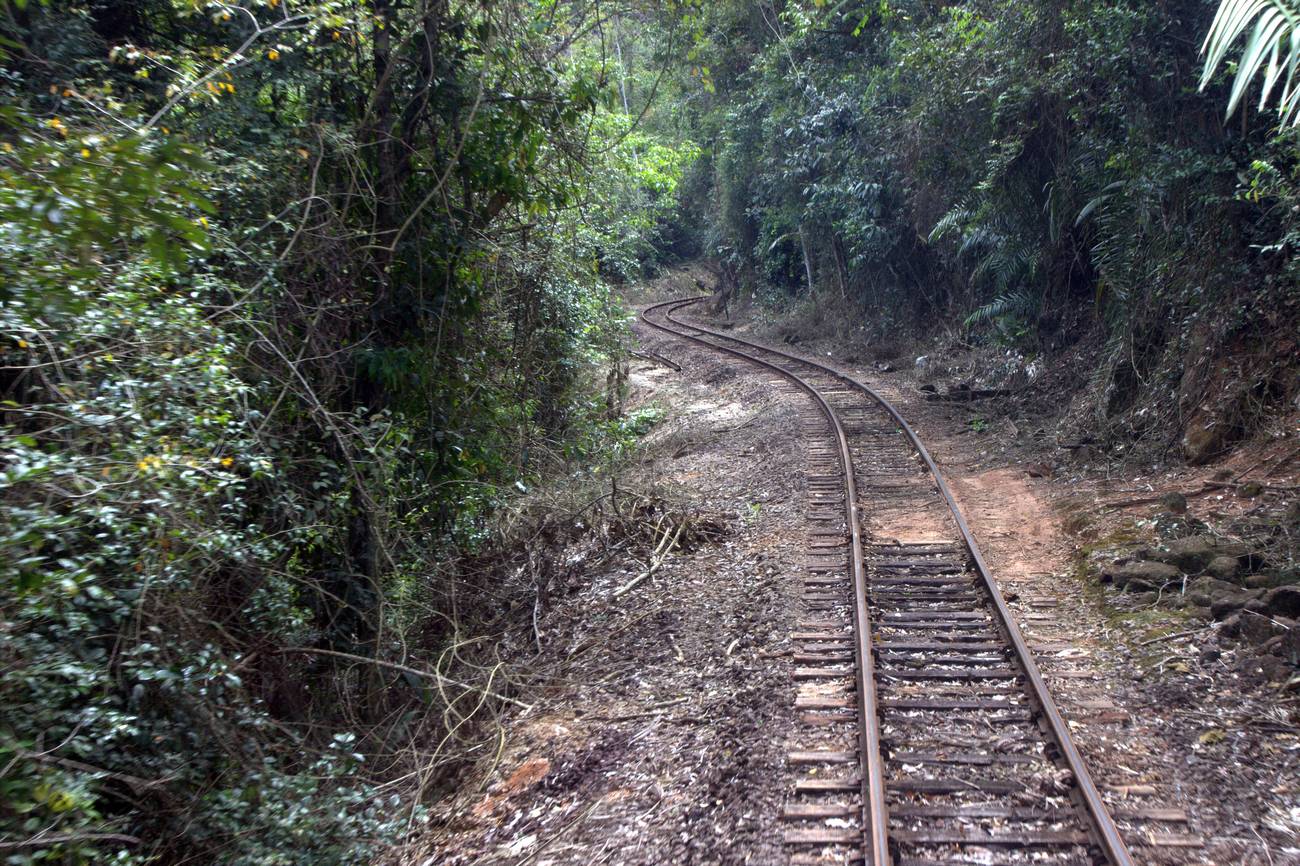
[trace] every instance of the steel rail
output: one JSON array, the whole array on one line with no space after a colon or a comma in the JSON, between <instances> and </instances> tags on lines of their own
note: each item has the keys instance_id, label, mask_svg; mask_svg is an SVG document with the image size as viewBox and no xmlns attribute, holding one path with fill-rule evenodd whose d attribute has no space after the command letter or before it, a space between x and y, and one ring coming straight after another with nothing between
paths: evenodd
<instances>
[{"instance_id":1,"label":"steel rail","mask_svg":"<svg viewBox=\"0 0 1300 866\"><path fill-rule=\"evenodd\" d=\"M1089 831L1098 847L1112 866L1133 866L1132 858L1076 746L1022 634L995 581L963 514L933 458L914 430L891 403L869 386L833 367L699 325L680 321L671 316L677 309L701 301L705 296L697 296L650 307L645 311L673 305L673 309L665 312L665 318L676 325L788 359L814 368L863 393L881 406L891 417L921 457L946 503L968 551L980 580L989 596L997 619L1025 672L1030 688L1030 697L1036 704L1051 736L1075 779L1077 791L1089 821ZM741 352L742 356L779 370L792 379L799 379L796 375L777 366ZM690 335L678 334L724 352L738 353L732 349L703 341ZM674 333L671 329L651 323L662 330Z\"/></svg>"},{"instance_id":2,"label":"steel rail","mask_svg":"<svg viewBox=\"0 0 1300 866\"><path fill-rule=\"evenodd\" d=\"M888 819L884 786L883 760L880 751L880 732L869 616L866 606L867 588L856 480L847 434L834 410L819 391L808 382L780 366L737 349L718 345L701 338L669 328L650 319L645 313L665 307L693 303L700 298L673 300L649 307L641 313L641 321L661 331L740 358L772 371L791 381L812 397L832 427L838 444L840 461L845 480L846 518L850 535L851 576L854 589L855 654L857 659L857 683L859 695L859 752L866 771L861 778L865 866L890 866L891 860L888 844ZM664 317L684 328L696 327L673 320L668 311Z\"/></svg>"}]
</instances>

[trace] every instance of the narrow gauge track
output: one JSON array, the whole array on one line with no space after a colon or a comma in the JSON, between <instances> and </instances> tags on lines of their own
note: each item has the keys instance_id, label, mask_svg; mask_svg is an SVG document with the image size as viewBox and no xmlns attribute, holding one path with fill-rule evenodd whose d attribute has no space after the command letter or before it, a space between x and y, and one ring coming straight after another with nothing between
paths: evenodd
<instances>
[{"instance_id":1,"label":"narrow gauge track","mask_svg":"<svg viewBox=\"0 0 1300 866\"><path fill-rule=\"evenodd\" d=\"M938 866L942 864L1132 864L1131 857L1074 743L1032 655L943 477L924 445L894 407L869 387L827 366L678 319L673 313L702 299L695 297L652 305L641 314L647 326L756 365L809 394L819 413L805 417L810 528L803 602L807 617L796 632L795 677L803 686L796 702L808 747L790 752L790 764L807 767L784 814L794 864L863 861L870 866ZM865 539L863 501L884 512L909 513L944 506L931 531L906 542Z\"/></svg>"}]
</instances>

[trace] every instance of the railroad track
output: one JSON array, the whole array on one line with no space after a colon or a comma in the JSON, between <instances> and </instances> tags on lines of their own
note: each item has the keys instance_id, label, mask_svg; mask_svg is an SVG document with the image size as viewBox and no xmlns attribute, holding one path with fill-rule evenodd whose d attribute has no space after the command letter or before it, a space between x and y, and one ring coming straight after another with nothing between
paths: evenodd
<instances>
[{"instance_id":1,"label":"railroad track","mask_svg":"<svg viewBox=\"0 0 1300 866\"><path fill-rule=\"evenodd\" d=\"M802 599L804 616L793 636L801 741L788 760L802 769L784 815L792 863L864 862L870 866L938 866L942 864L1106 864L1126 866L1134 862L1069 733L1035 661L948 487L928 451L893 406L867 386L827 366L679 319L674 314L700 297L649 306L641 320L660 331L745 361L807 393L813 408L802 416L804 445L809 459L807 556Z\"/></svg>"}]
</instances>

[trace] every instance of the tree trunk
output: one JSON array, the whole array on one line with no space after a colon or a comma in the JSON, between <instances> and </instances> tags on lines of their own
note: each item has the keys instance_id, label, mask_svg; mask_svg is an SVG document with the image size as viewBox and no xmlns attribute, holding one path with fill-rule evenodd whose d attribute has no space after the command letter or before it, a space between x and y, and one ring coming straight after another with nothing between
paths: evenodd
<instances>
[{"instance_id":1,"label":"tree trunk","mask_svg":"<svg viewBox=\"0 0 1300 866\"><path fill-rule=\"evenodd\" d=\"M846 259L841 238L838 234L832 234L832 251L842 300L847 300L847 292L848 276Z\"/></svg>"},{"instance_id":2,"label":"tree trunk","mask_svg":"<svg viewBox=\"0 0 1300 866\"><path fill-rule=\"evenodd\" d=\"M798 231L805 269L808 288L810 294L814 287L814 273L809 248L807 233L804 224L801 223Z\"/></svg>"}]
</instances>

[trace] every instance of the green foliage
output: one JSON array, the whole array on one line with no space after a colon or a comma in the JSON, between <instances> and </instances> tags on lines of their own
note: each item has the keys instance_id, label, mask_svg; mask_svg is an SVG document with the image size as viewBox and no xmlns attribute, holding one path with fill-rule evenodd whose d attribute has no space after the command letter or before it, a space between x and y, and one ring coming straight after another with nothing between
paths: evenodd
<instances>
[{"instance_id":1,"label":"green foliage","mask_svg":"<svg viewBox=\"0 0 1300 866\"><path fill-rule=\"evenodd\" d=\"M215 209L195 188L195 180L209 167L194 146L169 138L103 134L96 129L80 135L55 116L44 124L58 136L41 136L11 110L16 146L10 142L0 162L0 234L9 250L34 252L30 258L4 260L4 300L15 299L15 292L31 287L23 301L48 307L71 300L64 278L88 279L93 275L95 251L122 241L139 243L151 259L172 271L183 267L187 248L201 253L205 248L207 216ZM19 277L19 271L48 278L35 283ZM57 273L41 265L52 259L64 265Z\"/></svg>"},{"instance_id":2,"label":"green foliage","mask_svg":"<svg viewBox=\"0 0 1300 866\"><path fill-rule=\"evenodd\" d=\"M986 203L981 211L959 206L941 218L929 235L932 244L952 233L960 233L959 257L972 263L970 278L972 286L981 294L990 291L995 293L993 300L977 308L966 317L964 323L967 328L989 321L1022 328L1037 316L1042 298L1038 286L1044 278L1042 248L1030 240L1033 236L1032 229L1027 231L1014 223L1015 213L990 213Z\"/></svg>"},{"instance_id":3,"label":"green foliage","mask_svg":"<svg viewBox=\"0 0 1300 866\"><path fill-rule=\"evenodd\" d=\"M1143 380L1181 332L1206 331L1209 310L1223 340L1263 317L1277 329L1296 318L1297 149L1293 131L1226 134L1218 120L1226 86L1198 96L1187 80L1199 38L1211 11L1201 2L786 3L777 10L740 2L647 4L251 0L241 3L93 2L5 4L0 19L0 401L0 542L4 630L0 634L0 834L17 841L12 862L359 863L422 819L424 797L394 782L398 803L375 798L394 777L436 786L478 750L476 719L491 716L503 695L493 637L546 593L526 575L472 573L503 503L549 476L601 473L623 458L656 417L621 418L623 314L609 286L703 250L743 289L782 305L811 305L830 292L882 332L964 319L976 338L1025 343L1071 308L1095 308L1111 352L1107 368ZM1281 53L1263 52L1263 70L1288 69ZM1219 22L1216 56L1239 35Z\"/></svg>"},{"instance_id":4,"label":"green foliage","mask_svg":"<svg viewBox=\"0 0 1300 866\"><path fill-rule=\"evenodd\" d=\"M316 751L306 737L278 743L277 722L246 678L246 654L254 635L289 644L314 640L310 576L291 564L305 549L342 549L347 501L334 496L314 503L302 496L295 475L316 467L318 481L304 485L326 491L342 481L322 453L305 454L267 431L257 407L271 395L239 377L241 346L229 330L206 319L195 299L235 287L196 279L186 292L153 287L166 272L130 261L102 276L97 291L78 298L76 315L55 313L38 320L20 301L8 301L0 313L7 368L27 371L6 412L0 541L8 629L0 648L12 669L0 681L0 699L6 708L0 745L17 762L0 819L10 838L27 838L45 830L93 840L31 848L73 862L138 862L139 845L92 839L105 832L149 837L155 850L226 851L223 862L289 862L287 850L328 862L362 862L371 835L396 832L396 819L346 783L354 758L323 748L308 769L296 766L302 754ZM378 461L401 460L394 421L357 416L351 423ZM176 830L124 820L122 806L133 796L165 798ZM207 793L187 803L186 791ZM263 755L250 763L247 748Z\"/></svg>"},{"instance_id":5,"label":"green foliage","mask_svg":"<svg viewBox=\"0 0 1300 866\"><path fill-rule=\"evenodd\" d=\"M1300 12L1290 0L1222 0L1201 51L1206 55L1201 82L1202 90L1210 82L1231 47L1244 32L1254 24L1242 48L1226 112L1230 116L1239 104L1252 81L1261 75L1259 109L1263 110L1280 82L1283 86L1277 96L1280 120L1284 124L1294 124L1298 121L1297 109L1300 105L1300 82L1295 81L1297 68L1300 63Z\"/></svg>"},{"instance_id":6,"label":"green foliage","mask_svg":"<svg viewBox=\"0 0 1300 866\"><path fill-rule=\"evenodd\" d=\"M0 414L0 659L0 824L9 862L306 864L365 863L424 821L426 796L400 780L435 786L480 746L478 720L493 715L504 691L493 649L507 611L537 589L506 577L468 591L462 564L483 551L495 510L545 475L588 471L630 447L654 416L619 417L624 317L603 276L628 278L668 258L677 185L699 149L614 106L605 33L630 26L594 4L408 4L260 0L244 3L105 2L4 5L0 18L7 53L0 59ZM648 103L647 68L625 76L634 102ZM629 63L651 61L653 49L629 45Z\"/></svg>"},{"instance_id":7,"label":"green foliage","mask_svg":"<svg viewBox=\"0 0 1300 866\"><path fill-rule=\"evenodd\" d=\"M1036 316L1039 299L1035 293L1029 290L1022 289L1017 291L999 296L989 303L977 309L966 318L964 324L968 327L991 321L999 322L1004 324L1013 323L1019 326L1031 321Z\"/></svg>"},{"instance_id":8,"label":"green foliage","mask_svg":"<svg viewBox=\"0 0 1300 866\"><path fill-rule=\"evenodd\" d=\"M703 152L704 189L694 190L684 218L702 227L703 247L718 257L744 293L784 309L857 306L865 327L881 335L961 323L972 338L1048 353L1078 340L1093 322L1106 349L1092 386L1105 416L1118 404L1148 408L1171 423L1140 422L1124 436L1167 435L1198 396L1174 393L1212 343L1226 347L1249 327L1283 335L1295 326L1294 220L1290 214L1300 156L1293 130L1242 123L1240 132L1223 127L1221 106L1237 104L1250 81L1262 82L1260 106L1277 99L1284 119L1295 117L1294 3L1265 0L1052 3L982 0L937 4L902 2L790 3L775 12L732 1L709 5L692 58L693 67L709 67L711 90L682 95L679 109ZM1235 82L1216 72L1246 36ZM1204 64L1200 93L1193 72Z\"/></svg>"},{"instance_id":9,"label":"green foliage","mask_svg":"<svg viewBox=\"0 0 1300 866\"><path fill-rule=\"evenodd\" d=\"M595 130L598 136L613 143L602 156L599 169L592 172L588 189L596 204L593 219L577 228L580 242L590 245L601 275L622 282L650 273L660 264L672 260L670 231L677 214L677 194L685 169L699 157L700 151L691 139L667 140L638 128L635 118L615 112L599 114Z\"/></svg>"}]
</instances>

